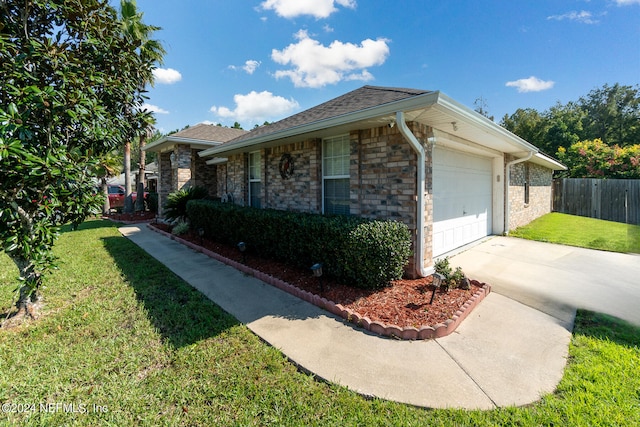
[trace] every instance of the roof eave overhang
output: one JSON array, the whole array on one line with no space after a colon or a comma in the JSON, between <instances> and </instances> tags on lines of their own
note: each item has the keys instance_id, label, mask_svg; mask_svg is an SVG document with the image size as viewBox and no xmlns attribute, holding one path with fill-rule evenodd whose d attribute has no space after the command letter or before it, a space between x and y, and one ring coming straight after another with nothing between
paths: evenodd
<instances>
[{"instance_id":1,"label":"roof eave overhang","mask_svg":"<svg viewBox=\"0 0 640 427\"><path fill-rule=\"evenodd\" d=\"M447 117L447 124L454 122L464 123L473 132L466 134L460 133L460 137L469 140L474 140L478 131L484 134L482 144L491 149L512 154L518 156L531 152L538 153L538 149L533 145L490 120L438 91L434 91L397 101L310 123L285 129L274 133L259 136L234 143L213 147L199 152L200 157L221 156L226 156L256 149L262 146L272 145L281 140L333 128L346 128L361 122L371 124L377 121L381 125L388 123L395 119L395 112L402 111L406 113L407 121L416 120L430 127L439 128L430 120L429 111L437 112Z\"/></svg>"},{"instance_id":2,"label":"roof eave overhang","mask_svg":"<svg viewBox=\"0 0 640 427\"><path fill-rule=\"evenodd\" d=\"M513 147L511 153L522 152L539 151L537 147L507 130L489 119L463 105L444 94L440 94L437 108L450 115L455 118L457 117L463 122L498 139L507 143Z\"/></svg>"},{"instance_id":3,"label":"roof eave overhang","mask_svg":"<svg viewBox=\"0 0 640 427\"><path fill-rule=\"evenodd\" d=\"M539 152L530 159L531 162L548 168L556 171L563 170L568 170L568 167L556 160L551 157Z\"/></svg>"}]
</instances>

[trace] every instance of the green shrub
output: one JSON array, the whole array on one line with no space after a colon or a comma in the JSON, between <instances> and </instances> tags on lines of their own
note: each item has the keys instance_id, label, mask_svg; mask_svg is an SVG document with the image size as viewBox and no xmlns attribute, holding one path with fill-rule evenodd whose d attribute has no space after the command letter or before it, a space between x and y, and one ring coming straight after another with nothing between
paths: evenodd
<instances>
[{"instance_id":1,"label":"green shrub","mask_svg":"<svg viewBox=\"0 0 640 427\"><path fill-rule=\"evenodd\" d=\"M188 232L190 228L188 223L187 222L183 222L181 221L176 224L171 230L172 234L177 235L182 235Z\"/></svg>"},{"instance_id":2,"label":"green shrub","mask_svg":"<svg viewBox=\"0 0 640 427\"><path fill-rule=\"evenodd\" d=\"M465 284L465 280L466 276L460 266L453 270L450 264L448 256L440 259L435 262L434 266L435 272L441 274L444 278L441 287L445 290L452 288L463 287L464 289L468 289Z\"/></svg>"},{"instance_id":3,"label":"green shrub","mask_svg":"<svg viewBox=\"0 0 640 427\"><path fill-rule=\"evenodd\" d=\"M400 279L410 254L410 234L406 225L393 221L376 221L350 216L324 215L244 207L205 200L192 200L187 205L188 216L193 229L203 228L205 237L224 243L234 245L241 241L245 242L248 253L285 262L296 267L309 268L315 263L322 262L324 274L332 276L346 284L368 288L387 286L391 280Z\"/></svg>"},{"instance_id":4,"label":"green shrub","mask_svg":"<svg viewBox=\"0 0 640 427\"><path fill-rule=\"evenodd\" d=\"M187 189L182 189L168 195L165 205L164 217L169 220L186 220L188 216L186 207L189 200L202 199L208 196L208 191L204 188L195 186L197 187L191 187Z\"/></svg>"},{"instance_id":5,"label":"green shrub","mask_svg":"<svg viewBox=\"0 0 640 427\"><path fill-rule=\"evenodd\" d=\"M345 265L345 275L351 283L356 283L365 288L378 288L388 285L390 281L402 277L404 267L411 253L410 246L410 236L407 226L399 222L387 221L372 221L357 225L349 234L348 247Z\"/></svg>"}]
</instances>

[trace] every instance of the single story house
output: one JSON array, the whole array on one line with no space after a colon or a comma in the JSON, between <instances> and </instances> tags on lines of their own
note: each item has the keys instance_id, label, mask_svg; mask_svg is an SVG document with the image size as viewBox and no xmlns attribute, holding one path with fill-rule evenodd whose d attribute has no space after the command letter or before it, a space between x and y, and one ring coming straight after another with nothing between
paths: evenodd
<instances>
[{"instance_id":1,"label":"single story house","mask_svg":"<svg viewBox=\"0 0 640 427\"><path fill-rule=\"evenodd\" d=\"M566 169L559 162L543 154L534 146L481 115L438 91L385 87L365 86L269 125L260 127L227 140L181 140L183 131L147 146L147 150L159 151L160 194L165 195L184 185L204 185L210 189L210 194L240 205L318 213L356 215L371 218L403 221L412 232L414 255L406 271L409 277L427 276L433 272L434 259L488 235L507 233L510 229L527 223L551 210L551 188L553 171ZM216 130L235 131L226 128Z\"/></svg>"}]
</instances>

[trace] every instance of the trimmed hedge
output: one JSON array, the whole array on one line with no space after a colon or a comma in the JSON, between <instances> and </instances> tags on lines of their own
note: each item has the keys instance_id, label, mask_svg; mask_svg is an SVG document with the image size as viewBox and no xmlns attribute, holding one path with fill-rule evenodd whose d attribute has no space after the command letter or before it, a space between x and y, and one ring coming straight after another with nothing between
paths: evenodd
<instances>
[{"instance_id":1,"label":"trimmed hedge","mask_svg":"<svg viewBox=\"0 0 640 427\"><path fill-rule=\"evenodd\" d=\"M334 277L343 283L364 288L377 288L387 286L390 281L401 278L411 252L411 240L409 230L405 224L395 221L381 221L349 216L324 215L245 207L208 200L190 200L187 205L187 213L193 230L202 228L206 237L212 240L233 245L244 240L248 252L288 263L297 267L308 268L316 262L323 263L323 273Z\"/></svg>"}]
</instances>

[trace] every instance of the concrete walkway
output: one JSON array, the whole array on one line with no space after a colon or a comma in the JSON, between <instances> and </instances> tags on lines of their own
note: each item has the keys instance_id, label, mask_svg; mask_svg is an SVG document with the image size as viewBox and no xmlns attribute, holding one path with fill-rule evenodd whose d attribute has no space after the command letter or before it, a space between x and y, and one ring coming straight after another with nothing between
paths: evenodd
<instances>
[{"instance_id":1,"label":"concrete walkway","mask_svg":"<svg viewBox=\"0 0 640 427\"><path fill-rule=\"evenodd\" d=\"M450 259L452 265L461 267L469 276L492 285L492 291L509 297L550 315L566 321L572 321L575 308L584 308L612 315L640 326L640 255L614 253L507 237L493 237L480 244L471 247Z\"/></svg>"},{"instance_id":2,"label":"concrete walkway","mask_svg":"<svg viewBox=\"0 0 640 427\"><path fill-rule=\"evenodd\" d=\"M538 400L541 394L553 391L563 374L574 317L556 318L493 292L485 298L450 336L430 341L402 341L380 337L353 326L317 307L292 296L150 230L144 224L121 227L121 233L138 245L247 326L252 331L284 354L297 365L325 380L339 384L361 394L425 407L442 408L488 409L512 405L524 405Z\"/></svg>"}]
</instances>

